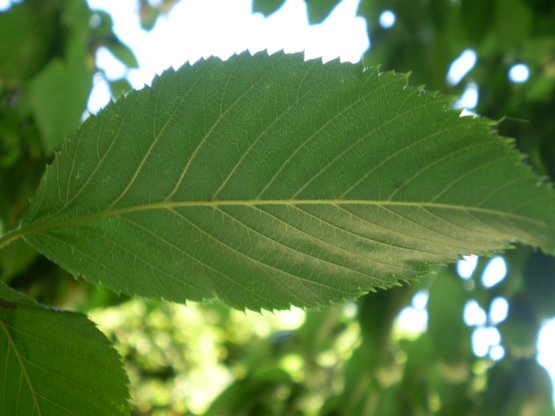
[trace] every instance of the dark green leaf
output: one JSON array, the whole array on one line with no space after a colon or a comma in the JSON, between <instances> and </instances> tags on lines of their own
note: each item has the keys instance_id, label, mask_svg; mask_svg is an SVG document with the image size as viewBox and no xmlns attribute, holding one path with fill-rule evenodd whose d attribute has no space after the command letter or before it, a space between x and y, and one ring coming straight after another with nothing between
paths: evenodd
<instances>
[{"instance_id":1,"label":"dark green leaf","mask_svg":"<svg viewBox=\"0 0 555 416\"><path fill-rule=\"evenodd\" d=\"M85 316L77 313L59 311L41 306L0 283L0 414L14 416L37 415L41 416L84 415L99 416L128 415L127 392L126 386L127 380L116 352L111 347L108 341Z\"/></svg>"},{"instance_id":2,"label":"dark green leaf","mask_svg":"<svg viewBox=\"0 0 555 416\"><path fill-rule=\"evenodd\" d=\"M511 416L517 416L528 414L542 416L555 416L555 410L551 399L552 387L547 372L539 365L535 359L515 359L511 361L505 360L489 370L487 389L483 392L477 412L481 415L488 416L496 416L501 414Z\"/></svg>"},{"instance_id":3,"label":"dark green leaf","mask_svg":"<svg viewBox=\"0 0 555 416\"><path fill-rule=\"evenodd\" d=\"M491 253L517 240L555 251L555 194L522 164L522 156L513 150L510 141L492 134L492 123L484 119L462 118L450 108L451 99L406 86L407 76L368 70L359 65L302 61L302 57L279 54L269 57L262 53L253 57L242 55L225 62L213 58L158 77L152 88L129 94L96 117L90 118L64 146L47 172L19 231L0 240L0 246L22 235L35 248L74 274L119 291L180 301L218 297L234 307L281 308L291 305L318 305L353 297L375 287L387 287L428 272L428 262L449 262L466 253Z\"/></svg>"},{"instance_id":4,"label":"dark green leaf","mask_svg":"<svg viewBox=\"0 0 555 416\"><path fill-rule=\"evenodd\" d=\"M450 364L470 354L470 346L468 341L471 331L465 324L462 319L465 304L468 299L468 295L461 280L452 273L441 273L431 287L428 308L430 316L428 326L428 335L432 340L437 356L442 358L445 362Z\"/></svg>"},{"instance_id":5,"label":"dark green leaf","mask_svg":"<svg viewBox=\"0 0 555 416\"><path fill-rule=\"evenodd\" d=\"M253 0L253 12L260 12L266 16L271 14L277 11L285 2L285 0Z\"/></svg>"},{"instance_id":6,"label":"dark green leaf","mask_svg":"<svg viewBox=\"0 0 555 416\"><path fill-rule=\"evenodd\" d=\"M339 0L305 0L307 4L309 21L311 24L315 24L320 23L328 17L331 12L340 2Z\"/></svg>"},{"instance_id":7,"label":"dark green leaf","mask_svg":"<svg viewBox=\"0 0 555 416\"><path fill-rule=\"evenodd\" d=\"M34 250L22 241L17 241L12 244L1 251L0 252L0 281L8 281L16 274L25 270L37 255L36 251Z\"/></svg>"},{"instance_id":8,"label":"dark green leaf","mask_svg":"<svg viewBox=\"0 0 555 416\"><path fill-rule=\"evenodd\" d=\"M524 272L524 282L536 309L540 312L543 318L555 315L555 259L550 256L546 256L541 253L537 252L531 255L526 264Z\"/></svg>"},{"instance_id":9,"label":"dark green leaf","mask_svg":"<svg viewBox=\"0 0 555 416\"><path fill-rule=\"evenodd\" d=\"M527 38L532 28L533 18L532 14L525 1L520 0L496 0L495 17L494 23L497 37L501 40L502 47L509 49L522 44L523 39Z\"/></svg>"}]
</instances>

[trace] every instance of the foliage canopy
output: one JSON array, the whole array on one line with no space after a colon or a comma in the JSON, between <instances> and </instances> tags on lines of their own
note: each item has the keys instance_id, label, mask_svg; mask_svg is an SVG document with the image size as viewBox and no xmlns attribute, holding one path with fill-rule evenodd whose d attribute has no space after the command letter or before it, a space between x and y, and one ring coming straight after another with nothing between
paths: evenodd
<instances>
[{"instance_id":1,"label":"foliage canopy","mask_svg":"<svg viewBox=\"0 0 555 416\"><path fill-rule=\"evenodd\" d=\"M484 118L460 117L450 97L407 86L407 76L368 68L368 64L304 62L301 55L242 54L224 62L213 58L163 74L148 89L127 93L61 141L76 126L91 85L90 55L100 46L109 47L130 65L136 65L131 53L113 36L108 16L99 14L100 24L90 27L91 11L82 3L26 1L0 16L0 32L18 34L0 49L0 76L2 147L2 222L9 230L0 236L2 279L24 289L31 286L18 276L43 272L32 267L40 261L22 240L73 275L125 294L180 302L218 299L231 307L255 310L322 306L431 275L439 264L453 262L463 254L488 255L523 242L555 254L555 195L551 187L528 167L512 141L496 134L496 124ZM0 396L5 414L128 414L126 377L108 340L83 315L44 307L0 282ZM457 341L469 335L459 319L467 297L446 270L431 291L430 314L429 334L407 347L406 385L384 382L379 369L394 367L388 344L392 323L411 289L390 290L366 296L358 308L362 341L345 366L345 390L329 399L319 411L364 414L377 409L388 414L400 413L409 403L393 403L405 389L417 392L416 376L436 352L451 371L471 353ZM266 387L289 386L292 398L303 390L282 368L258 378L253 373L233 384L209 409L210 415L227 410L257 412L262 403L247 405L245 392L254 391L263 398ZM446 400L450 393L430 378L429 384L447 401L441 411L472 408L463 392L473 382L466 367L461 377L449 376L459 399ZM512 369L492 367L491 384L523 368L539 387L543 380L527 356ZM521 249L517 267L534 277L534 266L542 262L547 270L555 269L546 256ZM322 20L336 4L307 2L313 20ZM510 288L518 322L518 306L527 307L521 291L532 284ZM328 311L312 314L316 334L323 330ZM9 195L8 177L21 172L16 191ZM254 3L256 9L269 13L281 4ZM551 410L541 394L537 405L541 412ZM64 34L58 34L54 22L65 21ZM552 306L551 292L544 292L546 310ZM22 202L37 190L24 214ZM39 173L45 162L50 162L37 188ZM46 23L34 30L39 14ZM490 413L489 405L480 405L484 415ZM62 84L65 94L53 94ZM551 172L548 163L540 172ZM360 11L370 10L364 1ZM448 331L456 338L444 339Z\"/></svg>"}]
</instances>

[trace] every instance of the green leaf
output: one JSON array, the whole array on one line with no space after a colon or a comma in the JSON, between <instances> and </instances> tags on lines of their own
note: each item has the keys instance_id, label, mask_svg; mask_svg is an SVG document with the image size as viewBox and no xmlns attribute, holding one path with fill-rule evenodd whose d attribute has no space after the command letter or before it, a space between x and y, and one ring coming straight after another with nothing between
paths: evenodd
<instances>
[{"instance_id":1,"label":"green leaf","mask_svg":"<svg viewBox=\"0 0 555 416\"><path fill-rule=\"evenodd\" d=\"M38 0L29 0L22 4L16 4L6 12L0 12L0 64L0 86L7 85L13 87L33 76L37 72L48 62L51 54L55 53L52 49L57 48L56 31L59 24L58 16L59 10L51 4Z\"/></svg>"},{"instance_id":2,"label":"green leaf","mask_svg":"<svg viewBox=\"0 0 555 416\"><path fill-rule=\"evenodd\" d=\"M455 363L463 357L468 357L470 353L470 346L469 342L471 330L461 318L464 312L465 305L469 298L468 293L459 277L453 273L446 270L439 274L438 278L431 287L429 300L427 308L429 313L428 328L427 335L431 338L436 358L441 359L446 365ZM450 336L445 336L446 332Z\"/></svg>"},{"instance_id":3,"label":"green leaf","mask_svg":"<svg viewBox=\"0 0 555 416\"><path fill-rule=\"evenodd\" d=\"M26 269L37 256L36 251L20 240L15 242L0 252L0 281L7 281L14 276Z\"/></svg>"},{"instance_id":4,"label":"green leaf","mask_svg":"<svg viewBox=\"0 0 555 416\"><path fill-rule=\"evenodd\" d=\"M307 4L308 17L310 24L318 24L325 20L329 15L332 11L340 2L339 0L304 0Z\"/></svg>"},{"instance_id":5,"label":"green leaf","mask_svg":"<svg viewBox=\"0 0 555 416\"><path fill-rule=\"evenodd\" d=\"M56 416L67 415L127 415L129 411L126 386L127 380L117 353L111 347L108 341L86 316L76 313L59 311L41 306L14 291L0 281L0 414L17 416L22 415Z\"/></svg>"},{"instance_id":6,"label":"green leaf","mask_svg":"<svg viewBox=\"0 0 555 416\"><path fill-rule=\"evenodd\" d=\"M253 0L253 4L252 7L254 12L259 12L266 16L270 15L277 11L278 9L282 7L286 0Z\"/></svg>"},{"instance_id":7,"label":"green leaf","mask_svg":"<svg viewBox=\"0 0 555 416\"><path fill-rule=\"evenodd\" d=\"M387 287L425 274L431 263L451 262L464 253L486 254L519 240L555 252L555 196L522 162L522 155L514 151L511 141L495 136L490 120L463 117L450 109L451 99L407 86L407 76L367 69L360 65L304 61L300 55L243 55L224 62L212 58L156 78L152 88L130 93L97 116L91 118L66 142L48 170L19 230L0 239L0 246L21 236L42 253L76 275L126 293L182 301L217 297L238 308L283 308L291 304L313 306L354 297L376 287Z\"/></svg>"},{"instance_id":8,"label":"green leaf","mask_svg":"<svg viewBox=\"0 0 555 416\"><path fill-rule=\"evenodd\" d=\"M511 51L515 48L521 47L523 40L528 38L533 27L534 22L533 15L527 3L520 0L497 0L495 3L495 13L493 18L493 22L497 38L501 40L500 45L506 50Z\"/></svg>"},{"instance_id":9,"label":"green leaf","mask_svg":"<svg viewBox=\"0 0 555 416\"><path fill-rule=\"evenodd\" d=\"M126 45L122 43L115 37L108 42L107 41L106 47L114 56L116 58L126 66L129 68L138 68L139 64L132 50Z\"/></svg>"},{"instance_id":10,"label":"green leaf","mask_svg":"<svg viewBox=\"0 0 555 416\"><path fill-rule=\"evenodd\" d=\"M111 93L113 97L119 97L125 93L126 93L132 90L133 88L132 86L126 78L123 78L118 80L112 81L111 80L109 84Z\"/></svg>"},{"instance_id":11,"label":"green leaf","mask_svg":"<svg viewBox=\"0 0 555 416\"><path fill-rule=\"evenodd\" d=\"M85 110L92 83L92 72L87 70L81 63L65 62L58 59L53 59L40 74L36 76L30 84L30 103L40 129L45 150L49 153L58 148L66 136L79 125L80 118Z\"/></svg>"}]
</instances>

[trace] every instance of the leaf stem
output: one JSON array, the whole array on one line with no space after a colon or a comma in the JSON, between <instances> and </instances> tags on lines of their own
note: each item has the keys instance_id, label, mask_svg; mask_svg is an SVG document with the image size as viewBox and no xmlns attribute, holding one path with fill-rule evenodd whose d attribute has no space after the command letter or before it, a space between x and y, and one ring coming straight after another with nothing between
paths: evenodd
<instances>
[{"instance_id":1,"label":"leaf stem","mask_svg":"<svg viewBox=\"0 0 555 416\"><path fill-rule=\"evenodd\" d=\"M20 238L26 234L25 229L19 229L13 230L8 232L0 237L0 250L4 247L8 245L12 242Z\"/></svg>"}]
</instances>

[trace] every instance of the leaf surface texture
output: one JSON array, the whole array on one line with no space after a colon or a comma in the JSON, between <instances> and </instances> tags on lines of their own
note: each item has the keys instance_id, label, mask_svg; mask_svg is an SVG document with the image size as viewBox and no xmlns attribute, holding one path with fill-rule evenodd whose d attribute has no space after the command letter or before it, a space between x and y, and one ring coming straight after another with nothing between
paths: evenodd
<instances>
[{"instance_id":1,"label":"leaf surface texture","mask_svg":"<svg viewBox=\"0 0 555 416\"><path fill-rule=\"evenodd\" d=\"M314 306L353 297L376 287L386 287L427 273L430 264L452 261L464 253L482 254L505 248L510 242L521 241L554 252L554 195L522 162L522 156L513 149L511 141L495 135L491 120L463 117L450 109L451 98L407 86L407 75L384 73L358 65L303 60L301 55L254 55L242 54L225 62L211 59L166 72L149 88L131 93L85 123L65 144L46 173L19 231L32 246L74 274L126 293L182 301L217 297L236 308L283 308L292 305Z\"/></svg>"},{"instance_id":2,"label":"leaf surface texture","mask_svg":"<svg viewBox=\"0 0 555 416\"><path fill-rule=\"evenodd\" d=\"M0 414L18 416L50 416L83 415L98 416L127 415L129 411L127 400L127 381L120 360L106 338L85 315L46 308L19 294L0 282Z\"/></svg>"}]
</instances>

